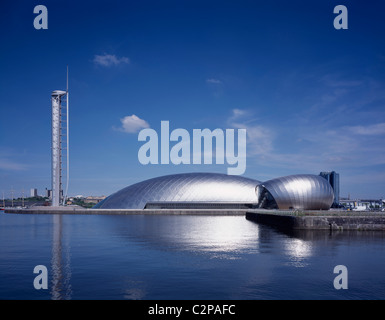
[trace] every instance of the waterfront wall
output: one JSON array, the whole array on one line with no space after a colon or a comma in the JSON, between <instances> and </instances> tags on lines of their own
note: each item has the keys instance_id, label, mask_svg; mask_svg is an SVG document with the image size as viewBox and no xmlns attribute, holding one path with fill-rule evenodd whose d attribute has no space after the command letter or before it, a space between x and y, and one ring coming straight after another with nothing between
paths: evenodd
<instances>
[{"instance_id":1,"label":"waterfront wall","mask_svg":"<svg viewBox=\"0 0 385 320\"><path fill-rule=\"evenodd\" d=\"M245 215L248 209L90 209L78 207L34 207L32 208L6 208L4 213L23 214L81 214L98 215L102 214L109 215L153 215L157 214L160 215L164 214L175 215Z\"/></svg>"},{"instance_id":2,"label":"waterfront wall","mask_svg":"<svg viewBox=\"0 0 385 320\"><path fill-rule=\"evenodd\" d=\"M365 230L372 231L376 230L385 231L385 214L380 212L373 213L369 212L356 212L336 211L332 210L326 211L297 211L263 210L254 210L246 213L246 218L255 222L272 226L283 229L306 230Z\"/></svg>"},{"instance_id":3,"label":"waterfront wall","mask_svg":"<svg viewBox=\"0 0 385 320\"><path fill-rule=\"evenodd\" d=\"M373 230L385 231L385 213L381 212L351 212L334 210L322 211L287 211L283 210L249 209L88 209L80 207L43 207L21 208L6 208L5 213L24 214L81 214L98 215L102 214L109 215L175 215L245 215L247 219L259 223L272 226L283 229L290 230L362 230L375 231Z\"/></svg>"}]
</instances>

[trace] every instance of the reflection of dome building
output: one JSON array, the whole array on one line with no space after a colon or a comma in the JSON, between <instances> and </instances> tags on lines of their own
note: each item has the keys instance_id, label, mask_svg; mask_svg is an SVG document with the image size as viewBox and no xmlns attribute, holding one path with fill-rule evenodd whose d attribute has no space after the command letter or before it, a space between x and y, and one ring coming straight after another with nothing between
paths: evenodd
<instances>
[{"instance_id":1,"label":"reflection of dome building","mask_svg":"<svg viewBox=\"0 0 385 320\"><path fill-rule=\"evenodd\" d=\"M294 175L273 179L265 182L257 186L256 191L258 198L258 207L270 209L291 209L314 210L328 210L332 204L334 199L333 190L327 180L322 177L314 175Z\"/></svg>"},{"instance_id":2,"label":"reflection of dome building","mask_svg":"<svg viewBox=\"0 0 385 320\"><path fill-rule=\"evenodd\" d=\"M137 183L122 189L97 204L94 208L107 209L133 209L156 208L245 208L256 207L270 209L289 209L320 210L329 209L333 201L333 191L329 183L323 177L312 175L297 175L279 178L262 183L256 180L239 176L211 173L186 173L158 177Z\"/></svg>"}]
</instances>

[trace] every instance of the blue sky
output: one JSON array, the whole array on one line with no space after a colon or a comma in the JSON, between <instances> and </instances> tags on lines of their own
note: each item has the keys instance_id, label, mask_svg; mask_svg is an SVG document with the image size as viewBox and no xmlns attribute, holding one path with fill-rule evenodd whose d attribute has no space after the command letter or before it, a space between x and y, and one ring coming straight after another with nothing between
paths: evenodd
<instances>
[{"instance_id":1,"label":"blue sky","mask_svg":"<svg viewBox=\"0 0 385 320\"><path fill-rule=\"evenodd\" d=\"M12 187L19 196L24 188L27 195L30 188L37 188L41 195L50 185L51 106L50 95L53 90L65 88L67 64L70 72L70 139L71 161L69 195L107 195L135 182L165 174L198 171L226 172L228 165L142 165L138 160L138 151L143 142L138 141L138 130L147 126L159 131L162 119L170 122L170 129L183 128L190 132L194 129L243 128L247 129L247 168L244 176L264 180L285 175L335 170L340 173L342 196L379 198L385 197L385 25L383 1L320 1L101 1L6 1L0 3L0 190L8 198ZM37 30L33 28L34 6L44 4L48 10L48 30ZM348 30L338 30L333 27L334 7L339 4L346 5L348 12Z\"/></svg>"}]
</instances>

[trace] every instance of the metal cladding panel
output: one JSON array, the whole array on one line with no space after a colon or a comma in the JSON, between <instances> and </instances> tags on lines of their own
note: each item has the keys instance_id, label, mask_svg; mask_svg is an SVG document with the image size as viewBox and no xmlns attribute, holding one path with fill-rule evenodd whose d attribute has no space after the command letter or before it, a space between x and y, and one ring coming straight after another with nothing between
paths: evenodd
<instances>
[{"instance_id":1,"label":"metal cladding panel","mask_svg":"<svg viewBox=\"0 0 385 320\"><path fill-rule=\"evenodd\" d=\"M277 178L265 182L260 185L265 188L271 193L277 204L279 209L289 209L291 208L305 210L329 210L334 200L333 190L327 180L319 176L302 174L304 175L295 175Z\"/></svg>"},{"instance_id":2,"label":"metal cladding panel","mask_svg":"<svg viewBox=\"0 0 385 320\"><path fill-rule=\"evenodd\" d=\"M127 187L111 195L96 205L94 208L111 209L143 209L148 202L170 202L174 201L195 202L234 202L257 203L258 199L255 192L256 187L260 181L233 175L210 173L186 173L163 176L143 181Z\"/></svg>"}]
</instances>

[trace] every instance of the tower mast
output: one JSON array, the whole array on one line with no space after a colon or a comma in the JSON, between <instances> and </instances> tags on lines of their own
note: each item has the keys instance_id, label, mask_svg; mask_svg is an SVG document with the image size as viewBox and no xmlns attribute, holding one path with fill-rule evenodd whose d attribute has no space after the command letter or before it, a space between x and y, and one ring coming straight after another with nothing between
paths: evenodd
<instances>
[{"instance_id":1,"label":"tower mast","mask_svg":"<svg viewBox=\"0 0 385 320\"><path fill-rule=\"evenodd\" d=\"M56 207L64 204L68 189L69 151L68 145L69 139L68 132L69 134L69 116L68 111L69 107L68 102L68 65L67 67L67 87L66 91L58 90L53 91L51 95L52 113L52 149L51 151L52 157L51 161L52 165L52 206ZM67 180L65 197L63 193L62 178L63 169L62 156L63 142L66 142L67 156L66 163L67 167L66 174ZM66 127L63 126L63 120L62 116L64 109L66 113ZM66 136L66 140L62 139Z\"/></svg>"},{"instance_id":2,"label":"tower mast","mask_svg":"<svg viewBox=\"0 0 385 320\"><path fill-rule=\"evenodd\" d=\"M67 67L67 72L66 91L66 139L67 139L66 144L66 155L67 153L66 165L67 169L66 170L66 187L63 199L63 205L65 205L66 199L68 195L69 175L69 96L68 77L68 64Z\"/></svg>"}]
</instances>

